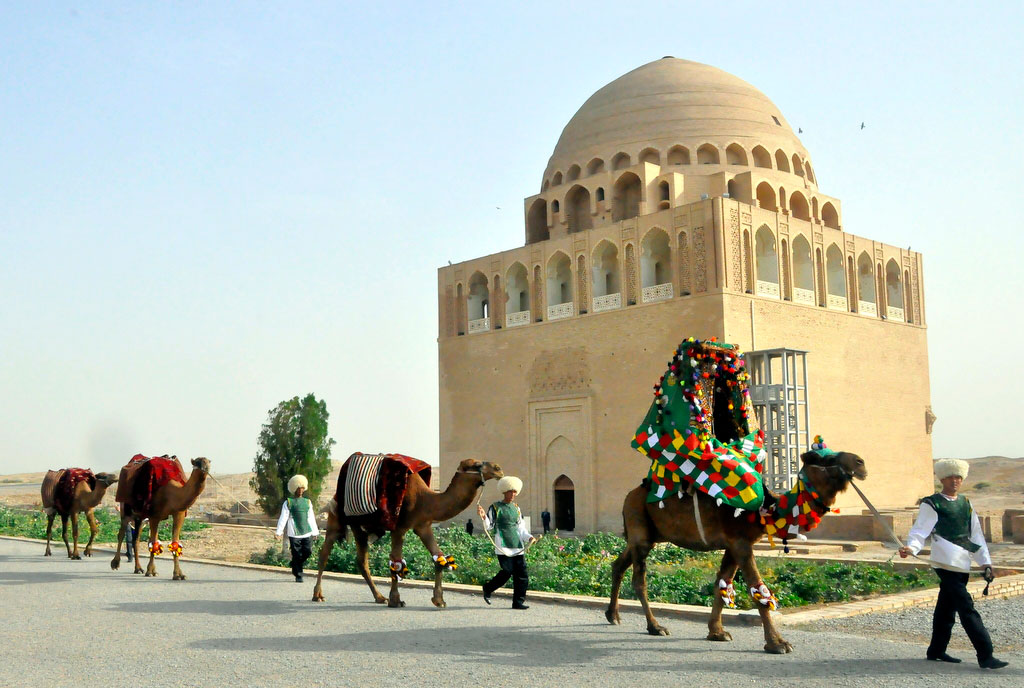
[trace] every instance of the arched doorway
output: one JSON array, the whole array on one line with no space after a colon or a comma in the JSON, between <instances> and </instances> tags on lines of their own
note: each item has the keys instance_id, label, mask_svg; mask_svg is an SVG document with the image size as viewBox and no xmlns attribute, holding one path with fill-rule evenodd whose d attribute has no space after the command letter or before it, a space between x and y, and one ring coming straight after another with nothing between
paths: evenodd
<instances>
[{"instance_id":1,"label":"arched doorway","mask_svg":"<svg viewBox=\"0 0 1024 688\"><path fill-rule=\"evenodd\" d=\"M575 530L575 499L574 484L572 480L563 474L554 481L554 529L571 532Z\"/></svg>"}]
</instances>

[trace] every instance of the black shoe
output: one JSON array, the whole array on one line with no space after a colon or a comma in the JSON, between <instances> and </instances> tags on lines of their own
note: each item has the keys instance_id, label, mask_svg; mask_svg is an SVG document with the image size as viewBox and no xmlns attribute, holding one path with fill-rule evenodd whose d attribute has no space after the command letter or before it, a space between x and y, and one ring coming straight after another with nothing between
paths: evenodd
<instances>
[{"instance_id":1,"label":"black shoe","mask_svg":"<svg viewBox=\"0 0 1024 688\"><path fill-rule=\"evenodd\" d=\"M303 581L303 576L301 575L295 575L295 582L300 583L304 582Z\"/></svg>"},{"instance_id":2,"label":"black shoe","mask_svg":"<svg viewBox=\"0 0 1024 688\"><path fill-rule=\"evenodd\" d=\"M515 603L512 605L512 609L520 610L524 610L529 609L529 606L523 603Z\"/></svg>"},{"instance_id":3,"label":"black shoe","mask_svg":"<svg viewBox=\"0 0 1024 688\"><path fill-rule=\"evenodd\" d=\"M991 657L985 660L979 660L979 666L984 669L999 669L1008 666L1008 662Z\"/></svg>"},{"instance_id":4,"label":"black shoe","mask_svg":"<svg viewBox=\"0 0 1024 688\"><path fill-rule=\"evenodd\" d=\"M935 654L927 653L927 659L931 661L939 661L951 663L960 663L963 661L961 659L953 657L948 654L944 652L943 653Z\"/></svg>"},{"instance_id":5,"label":"black shoe","mask_svg":"<svg viewBox=\"0 0 1024 688\"><path fill-rule=\"evenodd\" d=\"M491 593L484 589L483 592L483 600L484 600L486 604L491 605L491 601L490 599Z\"/></svg>"}]
</instances>

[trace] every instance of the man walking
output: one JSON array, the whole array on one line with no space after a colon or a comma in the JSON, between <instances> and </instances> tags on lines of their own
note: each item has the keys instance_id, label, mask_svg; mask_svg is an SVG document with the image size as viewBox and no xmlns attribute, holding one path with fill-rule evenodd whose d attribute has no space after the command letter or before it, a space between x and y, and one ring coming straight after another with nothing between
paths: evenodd
<instances>
[{"instance_id":1,"label":"man walking","mask_svg":"<svg viewBox=\"0 0 1024 688\"><path fill-rule=\"evenodd\" d=\"M289 481L287 487L291 496L284 501L276 530L278 537L286 532L289 539L291 554L291 569L296 582L303 582L303 567L311 553L312 539L320 534L315 518L311 501L303 496L308 487L308 479L302 475L294 475Z\"/></svg>"},{"instance_id":2,"label":"man walking","mask_svg":"<svg viewBox=\"0 0 1024 688\"><path fill-rule=\"evenodd\" d=\"M932 638L926 653L927 660L960 663L960 659L951 656L946 652L957 614L976 652L980 667L986 669L1001 669L1009 663L995 658L990 637L967 589L972 557L984 570L984 579L990 583L994 578L990 557L979 520L968 499L958 493L969 467L965 460L945 459L935 463L935 473L942 485L942 491L922 499L918 517L908 536L907 546L899 548L900 557L915 555L923 548L926 538L932 537L931 558L933 567L940 580L939 592L933 616Z\"/></svg>"},{"instance_id":3,"label":"man walking","mask_svg":"<svg viewBox=\"0 0 1024 688\"><path fill-rule=\"evenodd\" d=\"M482 506L477 506L478 515L482 519L485 531L490 531L493 527L495 550L501 569L492 579L483 584L483 595L485 603L490 604L490 596L495 590L505 584L511 576L513 580L513 609L522 610L529 609L525 602L525 597L528 585L528 576L525 560L525 546L535 540L526 528L520 509L513 501L522 488L522 481L518 478L506 475L498 483L498 490L503 496L502 500L491 505L486 514Z\"/></svg>"},{"instance_id":4,"label":"man walking","mask_svg":"<svg viewBox=\"0 0 1024 688\"><path fill-rule=\"evenodd\" d=\"M551 519L551 515L546 506L541 514L542 523L543 527L543 534L548 536L550 529Z\"/></svg>"}]
</instances>

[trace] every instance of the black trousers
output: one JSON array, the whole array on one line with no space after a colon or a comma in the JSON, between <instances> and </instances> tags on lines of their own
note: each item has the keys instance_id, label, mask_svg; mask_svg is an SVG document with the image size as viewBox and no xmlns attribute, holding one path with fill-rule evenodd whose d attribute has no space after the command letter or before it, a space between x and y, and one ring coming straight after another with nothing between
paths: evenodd
<instances>
[{"instance_id":1,"label":"black trousers","mask_svg":"<svg viewBox=\"0 0 1024 688\"><path fill-rule=\"evenodd\" d=\"M528 585L528 576L524 555L508 556L498 554L500 570L493 578L483 585L484 592L489 595L502 586L511 578L513 579L513 604L524 604Z\"/></svg>"},{"instance_id":2,"label":"black trousers","mask_svg":"<svg viewBox=\"0 0 1024 688\"><path fill-rule=\"evenodd\" d=\"M311 554L312 537L300 538L290 537L291 565L292 574L299 577L302 573L305 562L307 561Z\"/></svg>"},{"instance_id":3,"label":"black trousers","mask_svg":"<svg viewBox=\"0 0 1024 688\"><path fill-rule=\"evenodd\" d=\"M935 655L946 652L957 615L975 649L979 661L987 660L993 656L993 647L989 634L976 610L971 597L966 588L969 578L969 574L941 569L934 569L940 580L939 593L933 617L933 626L931 642L928 649L928 654Z\"/></svg>"}]
</instances>

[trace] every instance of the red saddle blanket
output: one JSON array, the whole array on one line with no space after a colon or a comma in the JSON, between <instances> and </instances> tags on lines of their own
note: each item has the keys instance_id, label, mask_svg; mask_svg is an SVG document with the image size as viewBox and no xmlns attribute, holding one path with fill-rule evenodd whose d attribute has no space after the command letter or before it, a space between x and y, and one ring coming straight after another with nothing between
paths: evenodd
<instances>
[{"instance_id":1,"label":"red saddle blanket","mask_svg":"<svg viewBox=\"0 0 1024 688\"><path fill-rule=\"evenodd\" d=\"M338 517L344 521L358 523L372 531L393 530L397 523L406 492L410 475L414 473L419 475L426 485L430 486L431 466L424 461L399 454L383 454L377 486L377 499L378 511L366 516L346 518L344 512L346 478L351 456L345 463L340 471L335 496L335 500Z\"/></svg>"},{"instance_id":2,"label":"red saddle blanket","mask_svg":"<svg viewBox=\"0 0 1024 688\"><path fill-rule=\"evenodd\" d=\"M59 471L49 471L47 477L51 481L48 486L44 480L43 491L43 507L53 506L59 514L66 515L70 513L75 491L78 485L83 482L88 482L90 489L95 489L96 480L92 471L88 469L76 468L70 468ZM47 492L51 498L51 504L46 504Z\"/></svg>"},{"instance_id":3,"label":"red saddle blanket","mask_svg":"<svg viewBox=\"0 0 1024 688\"><path fill-rule=\"evenodd\" d=\"M145 518L150 515L154 495L162 487L173 481L184 485L187 480L180 462L176 457L156 457L150 458L137 454L121 471L122 484L119 480L118 487L117 500L125 504L138 517Z\"/></svg>"}]
</instances>

